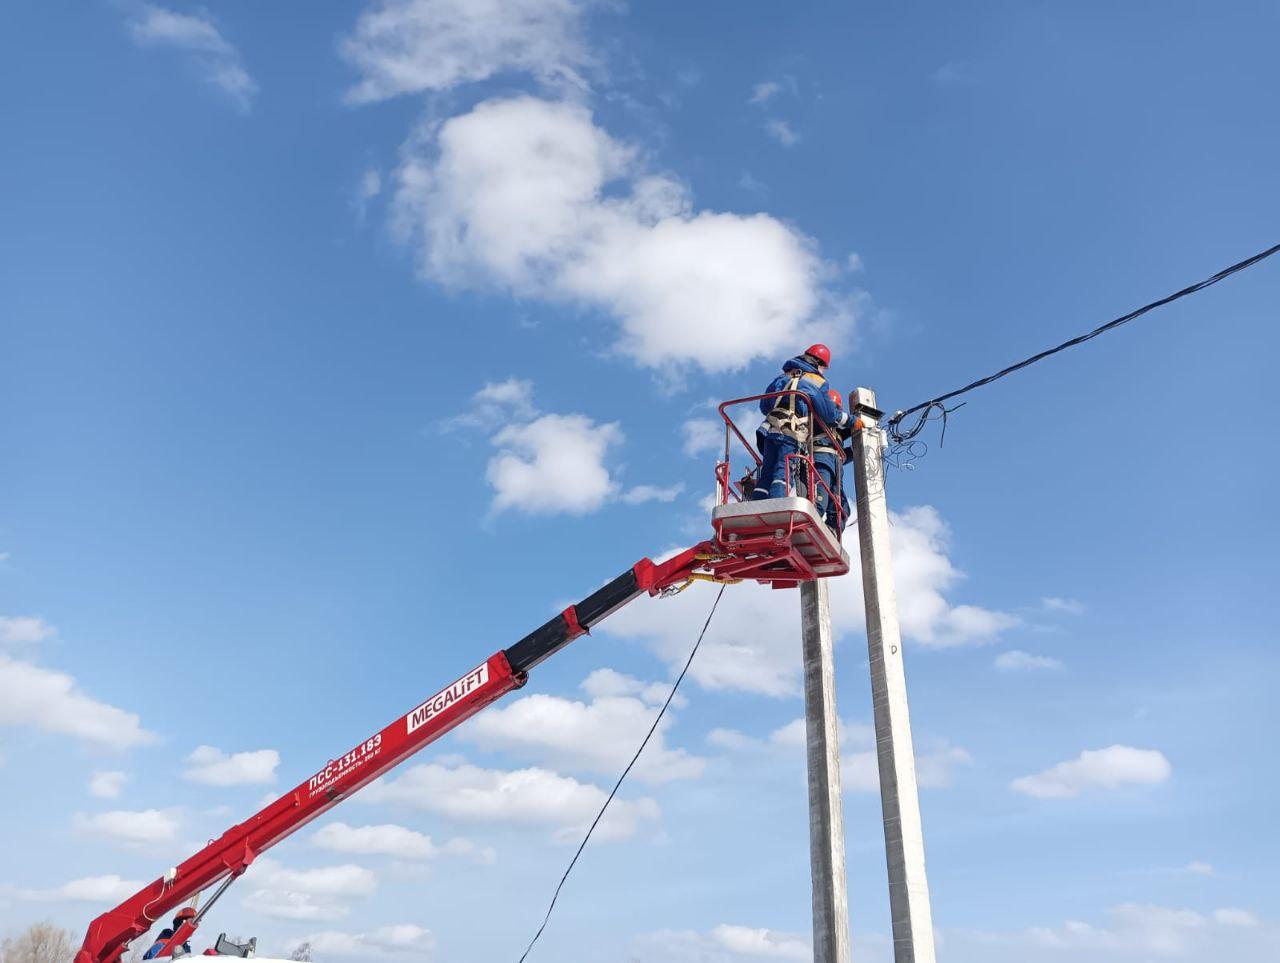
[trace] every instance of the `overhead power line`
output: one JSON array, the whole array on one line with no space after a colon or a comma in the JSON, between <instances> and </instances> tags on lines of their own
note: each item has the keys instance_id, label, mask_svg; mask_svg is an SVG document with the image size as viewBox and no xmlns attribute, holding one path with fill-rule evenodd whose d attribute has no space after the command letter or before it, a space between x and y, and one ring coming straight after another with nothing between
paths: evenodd
<instances>
[{"instance_id":1,"label":"overhead power line","mask_svg":"<svg viewBox=\"0 0 1280 963\"><path fill-rule=\"evenodd\" d=\"M991 383L1067 349L1076 346L1138 318L1153 310L1205 289L1280 252L1280 243L1226 268L1209 277L1106 323L1085 334L1078 336L1009 366L993 374L894 414L887 424L889 435L895 446L903 446L920 433L935 413L942 418L944 435L946 416L956 408L946 408L947 401ZM903 419L918 412L920 416L910 428L903 430L900 425Z\"/></svg>"},{"instance_id":2,"label":"overhead power line","mask_svg":"<svg viewBox=\"0 0 1280 963\"><path fill-rule=\"evenodd\" d=\"M544 919L518 962L524 962L545 930L562 889L593 833L622 784L649 742L675 696L696 655L727 586L722 583L710 611L689 655L670 692L639 747L625 768L593 821L555 889Z\"/></svg>"}]
</instances>

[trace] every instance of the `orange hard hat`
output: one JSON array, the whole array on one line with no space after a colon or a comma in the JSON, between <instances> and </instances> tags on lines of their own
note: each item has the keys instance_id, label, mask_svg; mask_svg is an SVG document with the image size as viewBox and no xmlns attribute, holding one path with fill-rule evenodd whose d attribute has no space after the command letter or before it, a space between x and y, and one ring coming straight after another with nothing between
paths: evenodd
<instances>
[{"instance_id":1,"label":"orange hard hat","mask_svg":"<svg viewBox=\"0 0 1280 963\"><path fill-rule=\"evenodd\" d=\"M180 920L185 920L193 918L196 914L196 910L191 907L184 907L177 912L175 916L175 921Z\"/></svg>"},{"instance_id":2,"label":"orange hard hat","mask_svg":"<svg viewBox=\"0 0 1280 963\"><path fill-rule=\"evenodd\" d=\"M815 343L806 349L805 354L809 355L819 360L823 366L830 366L831 354L830 350L825 344L819 343Z\"/></svg>"},{"instance_id":3,"label":"orange hard hat","mask_svg":"<svg viewBox=\"0 0 1280 963\"><path fill-rule=\"evenodd\" d=\"M830 389L828 393L832 401L839 407L843 407L843 400L841 394L836 389Z\"/></svg>"}]
</instances>

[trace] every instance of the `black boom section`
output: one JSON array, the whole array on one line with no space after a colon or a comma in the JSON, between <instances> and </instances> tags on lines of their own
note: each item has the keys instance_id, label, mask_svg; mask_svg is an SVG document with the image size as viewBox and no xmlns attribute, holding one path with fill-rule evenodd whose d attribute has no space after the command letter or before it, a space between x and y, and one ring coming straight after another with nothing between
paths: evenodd
<instances>
[{"instance_id":1,"label":"black boom section","mask_svg":"<svg viewBox=\"0 0 1280 963\"><path fill-rule=\"evenodd\" d=\"M573 640L578 635L562 612L504 651L513 672L526 672ZM631 569L613 580L574 607L578 624L584 629L588 629L601 621L614 611L637 597L643 590L638 587L635 571Z\"/></svg>"},{"instance_id":2,"label":"black boom section","mask_svg":"<svg viewBox=\"0 0 1280 963\"><path fill-rule=\"evenodd\" d=\"M629 570L613 580L575 606L579 623L585 628L589 628L597 624L618 608L630 602L640 594L634 569Z\"/></svg>"}]
</instances>

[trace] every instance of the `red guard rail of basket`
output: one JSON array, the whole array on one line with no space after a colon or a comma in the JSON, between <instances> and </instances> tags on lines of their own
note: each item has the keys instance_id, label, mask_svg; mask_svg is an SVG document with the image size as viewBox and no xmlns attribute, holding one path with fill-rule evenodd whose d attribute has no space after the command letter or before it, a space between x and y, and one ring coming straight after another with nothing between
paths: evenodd
<instances>
[{"instance_id":1,"label":"red guard rail of basket","mask_svg":"<svg viewBox=\"0 0 1280 963\"><path fill-rule=\"evenodd\" d=\"M811 441L784 459L784 475L789 495L784 499L750 500L748 482L758 481L763 458L734 422L728 410L735 406L805 393L795 389L761 394L727 401L718 407L725 426L724 454L716 466L717 495L713 523L723 557L709 563L718 578L741 578L766 582L777 588L791 587L804 581L848 572L848 558L840 543L844 520L839 484L832 489L818 472L813 459ZM810 441L818 431L824 433L838 453L842 448L839 437L814 414L810 403L808 415ZM731 456L735 437L750 458L742 478L735 480ZM823 491L836 518L835 527L826 526L814 496ZM723 511L729 505L741 505L741 510ZM838 474L843 460L837 460Z\"/></svg>"}]
</instances>

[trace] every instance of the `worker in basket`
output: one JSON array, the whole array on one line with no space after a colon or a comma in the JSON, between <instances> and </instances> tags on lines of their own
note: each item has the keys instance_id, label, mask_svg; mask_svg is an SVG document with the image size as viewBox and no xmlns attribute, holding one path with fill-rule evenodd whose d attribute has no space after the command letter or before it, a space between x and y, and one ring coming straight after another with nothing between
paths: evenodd
<instances>
[{"instance_id":1,"label":"worker in basket","mask_svg":"<svg viewBox=\"0 0 1280 963\"><path fill-rule=\"evenodd\" d=\"M160 932L156 941L143 956L144 961L156 958L167 942L175 934L182 924L196 915L196 911L190 907L185 907L176 914L171 927L163 928ZM183 943L180 949L183 954L191 954L191 948L189 943Z\"/></svg>"},{"instance_id":2,"label":"worker in basket","mask_svg":"<svg viewBox=\"0 0 1280 963\"><path fill-rule=\"evenodd\" d=\"M851 443L852 425L848 422L843 426L831 429L831 434L821 430L815 433L812 448L816 472L822 482L815 486L814 500L826 523L834 531L841 532L848 523L850 514L850 504L844 489L844 467L852 460L853 454ZM828 393L831 400L836 407L844 411L843 400L838 390L830 389Z\"/></svg>"},{"instance_id":3,"label":"worker in basket","mask_svg":"<svg viewBox=\"0 0 1280 963\"><path fill-rule=\"evenodd\" d=\"M809 414L811 409L820 421L833 428L842 428L849 423L849 415L831 399L825 373L831 361L831 350L823 343L810 345L804 353L785 362L781 374L772 381L765 392L770 394L784 391L801 393L760 399L760 410L767 417L756 433L762 459L758 480L752 492L752 499L787 497L790 493L787 486L787 459L789 455L808 452L811 441L809 434ZM815 419L814 432L822 432L819 422ZM791 471L800 473L794 462Z\"/></svg>"}]
</instances>

